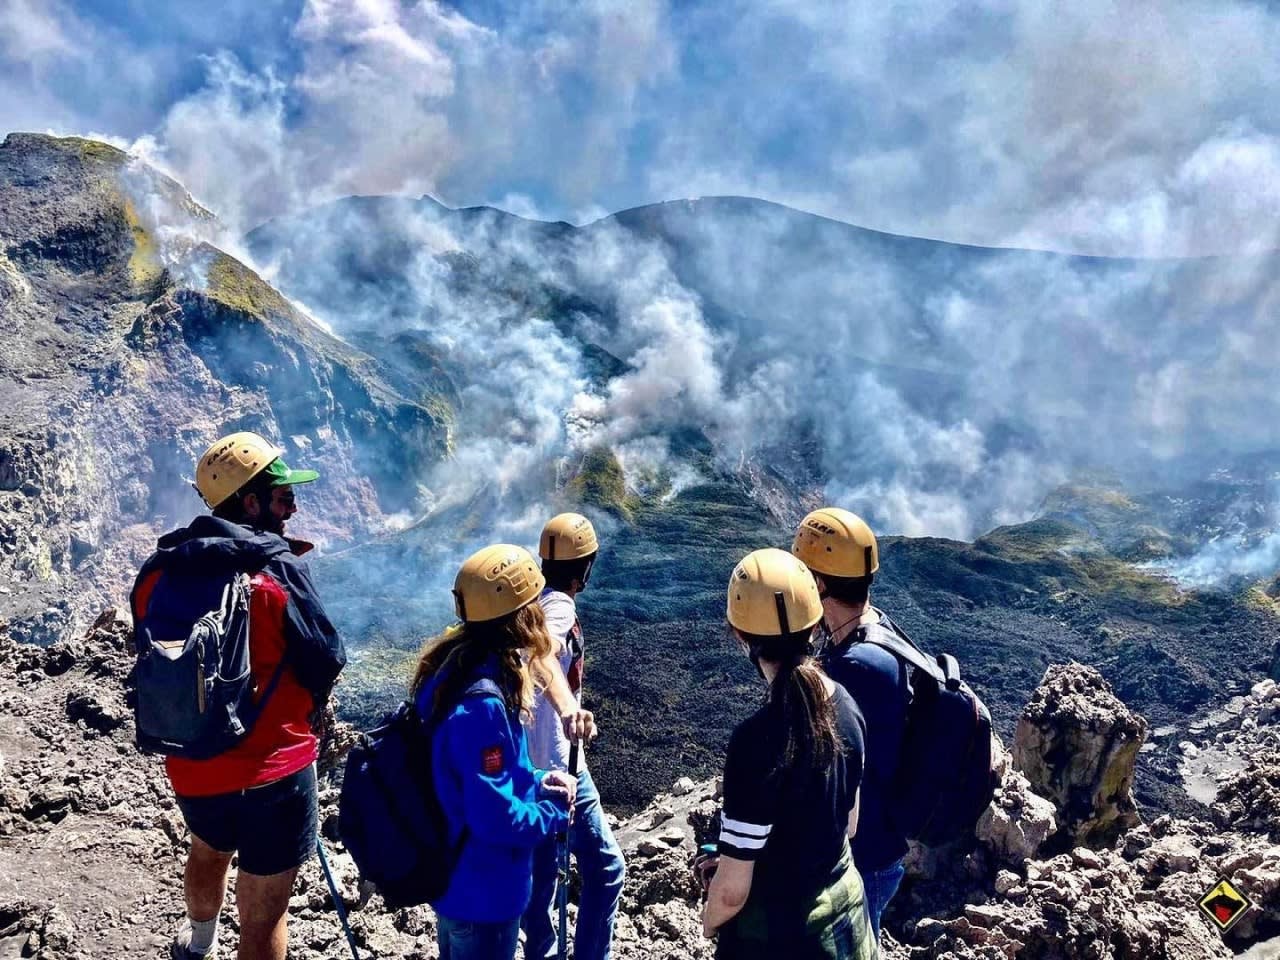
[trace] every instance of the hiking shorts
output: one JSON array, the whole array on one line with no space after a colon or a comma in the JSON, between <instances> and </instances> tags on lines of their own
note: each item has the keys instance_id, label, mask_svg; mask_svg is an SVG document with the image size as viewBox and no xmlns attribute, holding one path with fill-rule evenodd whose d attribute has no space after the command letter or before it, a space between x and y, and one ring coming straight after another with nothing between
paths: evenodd
<instances>
[{"instance_id":1,"label":"hiking shorts","mask_svg":"<svg viewBox=\"0 0 1280 960\"><path fill-rule=\"evenodd\" d=\"M250 874L268 876L298 867L314 854L317 836L317 791L315 767L311 764L296 773L264 785L229 793L198 797L177 796L177 802L191 833L216 851L239 854L239 870Z\"/></svg>"}]
</instances>

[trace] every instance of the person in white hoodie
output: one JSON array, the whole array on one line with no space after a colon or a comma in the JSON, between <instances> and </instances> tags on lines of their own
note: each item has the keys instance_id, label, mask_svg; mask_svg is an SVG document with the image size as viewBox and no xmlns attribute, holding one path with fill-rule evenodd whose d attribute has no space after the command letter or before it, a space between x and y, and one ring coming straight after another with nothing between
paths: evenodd
<instances>
[{"instance_id":1,"label":"person in white hoodie","mask_svg":"<svg viewBox=\"0 0 1280 960\"><path fill-rule=\"evenodd\" d=\"M551 519L542 530L539 548L542 570L548 584L539 599L555 649L552 656L539 663L549 672L559 671L560 675L545 679L552 694L540 693L534 705L528 738L531 761L543 770L568 770L570 741L562 715L570 712L552 702L564 679L579 709L583 677L583 633L577 616L576 597L586 586L600 546L590 520L577 513L563 513ZM573 949L575 960L609 960L613 930L625 869L621 850L603 814L599 793L585 764L581 761L569 843L583 881ZM531 960L556 956L558 943L552 912L557 878L557 846L551 837L534 852L532 898L521 923L526 935L525 956Z\"/></svg>"}]
</instances>

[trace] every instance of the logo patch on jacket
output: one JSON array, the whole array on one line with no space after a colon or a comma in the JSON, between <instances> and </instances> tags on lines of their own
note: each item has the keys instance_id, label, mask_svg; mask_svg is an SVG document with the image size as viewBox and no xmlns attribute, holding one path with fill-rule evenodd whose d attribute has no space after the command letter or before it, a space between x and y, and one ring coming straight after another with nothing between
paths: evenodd
<instances>
[{"instance_id":1,"label":"logo patch on jacket","mask_svg":"<svg viewBox=\"0 0 1280 960\"><path fill-rule=\"evenodd\" d=\"M494 775L502 771L504 767L504 760L503 749L501 745L486 748L481 751L482 771L488 775Z\"/></svg>"}]
</instances>

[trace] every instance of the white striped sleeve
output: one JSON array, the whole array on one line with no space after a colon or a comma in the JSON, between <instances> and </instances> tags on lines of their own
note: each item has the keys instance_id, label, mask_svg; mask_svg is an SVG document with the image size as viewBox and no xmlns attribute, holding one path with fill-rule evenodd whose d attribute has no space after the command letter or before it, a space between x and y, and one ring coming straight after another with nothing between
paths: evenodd
<instances>
[{"instance_id":1,"label":"white striped sleeve","mask_svg":"<svg viewBox=\"0 0 1280 960\"><path fill-rule=\"evenodd\" d=\"M744 860L755 860L766 845L772 826L755 824L731 818L722 814L722 825L718 845L720 853Z\"/></svg>"},{"instance_id":2,"label":"white striped sleeve","mask_svg":"<svg viewBox=\"0 0 1280 960\"><path fill-rule=\"evenodd\" d=\"M739 860L754 861L762 855L769 841L777 811L776 786L769 775L773 766L770 751L760 749L760 735L754 717L734 730L727 750L723 784L723 806L718 847L720 853Z\"/></svg>"}]
</instances>

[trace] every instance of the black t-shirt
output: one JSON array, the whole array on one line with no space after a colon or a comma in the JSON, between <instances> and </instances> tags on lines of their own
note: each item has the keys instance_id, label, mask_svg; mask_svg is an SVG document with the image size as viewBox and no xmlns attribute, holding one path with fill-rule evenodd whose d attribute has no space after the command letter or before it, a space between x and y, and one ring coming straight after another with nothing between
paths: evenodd
<instances>
[{"instance_id":1,"label":"black t-shirt","mask_svg":"<svg viewBox=\"0 0 1280 960\"><path fill-rule=\"evenodd\" d=\"M741 723L730 738L724 773L722 827L718 845L719 853L738 859L755 862L751 898L764 897L773 907L785 902L803 903L832 881L835 869L844 853L849 813L853 809L863 770L865 725L856 703L838 684L834 696L837 727L845 748L829 768L821 770L782 770L781 758L785 742L776 716L766 706Z\"/></svg>"}]
</instances>

